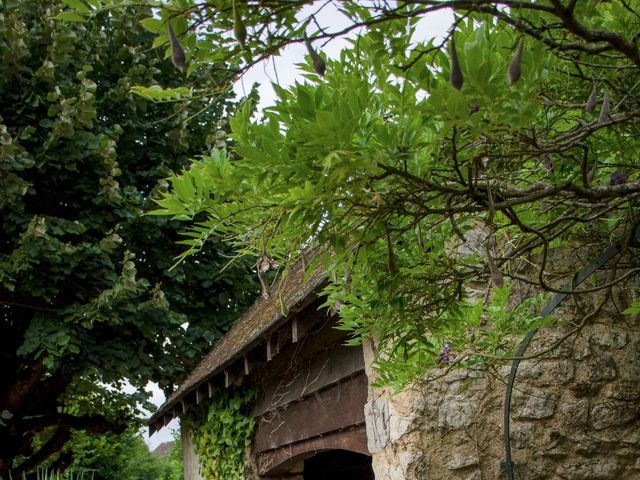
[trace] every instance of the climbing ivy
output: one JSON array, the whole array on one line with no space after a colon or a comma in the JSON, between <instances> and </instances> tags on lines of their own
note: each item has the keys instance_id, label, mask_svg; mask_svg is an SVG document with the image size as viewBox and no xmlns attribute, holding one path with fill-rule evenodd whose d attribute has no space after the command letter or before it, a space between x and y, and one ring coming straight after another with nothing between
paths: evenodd
<instances>
[{"instance_id":1,"label":"climbing ivy","mask_svg":"<svg viewBox=\"0 0 640 480\"><path fill-rule=\"evenodd\" d=\"M193 431L193 444L201 466L201 476L206 480L244 480L246 465L245 461L247 452L250 446L255 424L254 419L248 415L248 408L250 404L257 396L257 389L225 389L220 391L208 402L188 415L185 420L187 426Z\"/></svg>"}]
</instances>

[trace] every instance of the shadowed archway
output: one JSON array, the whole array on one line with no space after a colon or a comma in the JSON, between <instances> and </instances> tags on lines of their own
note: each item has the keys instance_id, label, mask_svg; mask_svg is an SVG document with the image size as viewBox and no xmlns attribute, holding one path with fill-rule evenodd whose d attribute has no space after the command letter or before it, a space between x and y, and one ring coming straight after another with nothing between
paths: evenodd
<instances>
[{"instance_id":1,"label":"shadowed archway","mask_svg":"<svg viewBox=\"0 0 640 480\"><path fill-rule=\"evenodd\" d=\"M372 466L372 460L370 456L354 452L343 450L331 450L319 453L305 460L304 465L303 480L373 480L374 476Z\"/></svg>"}]
</instances>

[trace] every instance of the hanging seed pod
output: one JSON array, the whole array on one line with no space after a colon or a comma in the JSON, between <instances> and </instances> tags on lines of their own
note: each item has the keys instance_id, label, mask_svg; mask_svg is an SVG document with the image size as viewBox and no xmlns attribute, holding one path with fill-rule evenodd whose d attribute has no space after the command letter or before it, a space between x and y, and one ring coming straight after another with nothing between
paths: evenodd
<instances>
[{"instance_id":1,"label":"hanging seed pod","mask_svg":"<svg viewBox=\"0 0 640 480\"><path fill-rule=\"evenodd\" d=\"M347 266L345 266L344 269L344 284L348 286L351 282L351 269Z\"/></svg>"},{"instance_id":2,"label":"hanging seed pod","mask_svg":"<svg viewBox=\"0 0 640 480\"><path fill-rule=\"evenodd\" d=\"M491 276L491 280L493 284L496 288L502 288L504 284L503 280L503 276L501 271L497 265L495 261L494 255L495 249L495 239L492 234L487 240L485 247L487 256L487 264L489 268Z\"/></svg>"},{"instance_id":3,"label":"hanging seed pod","mask_svg":"<svg viewBox=\"0 0 640 480\"><path fill-rule=\"evenodd\" d=\"M305 37L305 43L308 53L311 58L313 67L315 72L320 76L324 76L326 69L326 64L324 60L314 49L310 41Z\"/></svg>"},{"instance_id":4,"label":"hanging seed pod","mask_svg":"<svg viewBox=\"0 0 640 480\"><path fill-rule=\"evenodd\" d=\"M459 60L458 58L453 33L452 35L450 45L450 63L451 61L450 70L451 68L450 77L450 83L456 90L460 91L464 83L464 79L462 71L460 67Z\"/></svg>"},{"instance_id":5,"label":"hanging seed pod","mask_svg":"<svg viewBox=\"0 0 640 480\"><path fill-rule=\"evenodd\" d=\"M344 307L344 302L341 301L341 300L337 300L331 309L332 316L333 315L338 315L340 312L343 305Z\"/></svg>"},{"instance_id":6,"label":"hanging seed pod","mask_svg":"<svg viewBox=\"0 0 640 480\"><path fill-rule=\"evenodd\" d=\"M175 66L182 72L186 69L186 57L185 52L183 48L175 34L172 28L170 23L168 23L168 32L172 53L172 60Z\"/></svg>"},{"instance_id":7,"label":"hanging seed pod","mask_svg":"<svg viewBox=\"0 0 640 480\"><path fill-rule=\"evenodd\" d=\"M488 265L491 273L491 280L493 284L496 288L502 288L504 284L503 281L503 276L501 271L498 267L495 261L491 255L488 255L487 260Z\"/></svg>"},{"instance_id":8,"label":"hanging seed pod","mask_svg":"<svg viewBox=\"0 0 640 480\"><path fill-rule=\"evenodd\" d=\"M521 75L522 62L523 46L523 39L521 38L518 42L515 53L509 65L508 70L508 81L509 85L512 85L520 79Z\"/></svg>"},{"instance_id":9,"label":"hanging seed pod","mask_svg":"<svg viewBox=\"0 0 640 480\"><path fill-rule=\"evenodd\" d=\"M586 181L588 186L592 184L597 172L597 160L593 165L591 169L589 171L586 176Z\"/></svg>"},{"instance_id":10,"label":"hanging seed pod","mask_svg":"<svg viewBox=\"0 0 640 480\"><path fill-rule=\"evenodd\" d=\"M386 235L387 248L388 252L387 263L389 273L393 275L398 272L397 260L394 253L391 241L389 234Z\"/></svg>"},{"instance_id":11,"label":"hanging seed pod","mask_svg":"<svg viewBox=\"0 0 640 480\"><path fill-rule=\"evenodd\" d=\"M269 298L269 289L265 278L264 273L259 267L257 271L258 275L258 278L260 282L261 286L261 294L264 299Z\"/></svg>"},{"instance_id":12,"label":"hanging seed pod","mask_svg":"<svg viewBox=\"0 0 640 480\"><path fill-rule=\"evenodd\" d=\"M284 299L282 289L278 289L278 296L280 307L281 314L286 317L289 313L289 309Z\"/></svg>"},{"instance_id":13,"label":"hanging seed pod","mask_svg":"<svg viewBox=\"0 0 640 480\"><path fill-rule=\"evenodd\" d=\"M585 109L586 113L591 114L595 109L596 104L597 100L597 84L594 83L594 85L591 93L585 105Z\"/></svg>"},{"instance_id":14,"label":"hanging seed pod","mask_svg":"<svg viewBox=\"0 0 640 480\"><path fill-rule=\"evenodd\" d=\"M237 4L237 0L233 0L232 5L233 16L234 24L234 34L236 39L242 48L244 49L247 35L247 31L244 23L240 14Z\"/></svg>"},{"instance_id":15,"label":"hanging seed pod","mask_svg":"<svg viewBox=\"0 0 640 480\"><path fill-rule=\"evenodd\" d=\"M421 225L422 224L418 223L417 228L417 235L418 245L420 249L420 250L424 251L425 249L424 238L423 238Z\"/></svg>"},{"instance_id":16,"label":"hanging seed pod","mask_svg":"<svg viewBox=\"0 0 640 480\"><path fill-rule=\"evenodd\" d=\"M267 285L265 274L270 270L277 268L277 264L270 258L266 252L263 252L261 256L257 260L256 264L258 276L261 286L261 290L263 298L269 298L269 289Z\"/></svg>"},{"instance_id":17,"label":"hanging seed pod","mask_svg":"<svg viewBox=\"0 0 640 480\"><path fill-rule=\"evenodd\" d=\"M605 123L610 120L609 112L610 108L610 100L609 93L607 88L605 87L603 100L602 104L599 118L597 123L601 124Z\"/></svg>"}]
</instances>

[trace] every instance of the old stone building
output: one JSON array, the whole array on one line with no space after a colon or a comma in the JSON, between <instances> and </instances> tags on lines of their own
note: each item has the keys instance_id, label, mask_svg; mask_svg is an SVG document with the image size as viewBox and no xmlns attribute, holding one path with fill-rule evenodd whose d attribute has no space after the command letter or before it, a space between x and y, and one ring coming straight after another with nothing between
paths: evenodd
<instances>
[{"instance_id":1,"label":"old stone building","mask_svg":"<svg viewBox=\"0 0 640 480\"><path fill-rule=\"evenodd\" d=\"M375 346L345 347L345 333L334 328L336 318L323 309L317 294L323 286L323 277L317 273L304 280L301 267L293 270L280 288L281 297L260 298L149 421L153 432L220 389L245 381L259 387L262 394L251 410L258 424L247 462L254 477L268 479L484 480L510 478L505 463L505 443L509 444L513 464L512 479L640 479L640 328L638 317L621 314L638 294L637 282L614 289L606 299L599 295L570 296L555 311L565 321L562 326L541 330L534 336L519 367L513 387L509 431L505 439L505 394L511 365L457 369L443 365L428 373L422 381L399 393L371 386L377 374L371 369ZM190 447L189 433L184 431L185 479L199 479L197 460ZM587 312L598 312L584 321Z\"/></svg>"}]
</instances>

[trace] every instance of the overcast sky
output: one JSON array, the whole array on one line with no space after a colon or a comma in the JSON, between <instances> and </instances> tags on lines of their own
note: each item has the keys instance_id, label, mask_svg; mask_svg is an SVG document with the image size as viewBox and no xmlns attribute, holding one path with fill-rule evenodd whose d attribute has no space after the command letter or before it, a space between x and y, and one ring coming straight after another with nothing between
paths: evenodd
<instances>
[{"instance_id":1,"label":"overcast sky","mask_svg":"<svg viewBox=\"0 0 640 480\"><path fill-rule=\"evenodd\" d=\"M239 97L246 95L254 83L259 83L260 102L257 108L262 109L274 104L276 96L271 84L276 83L285 88L291 85L297 80L301 82L304 80L296 64L304 62L306 51L305 45L295 44L287 47L282 51L280 56L265 61L255 66L233 87ZM430 15L419 22L416 28L416 40L428 39L444 35L451 25L453 18L451 12L447 10L443 10ZM325 8L316 18L319 23L324 26L329 26L328 31L338 30L348 24L347 20L335 8ZM172 431L178 428L178 422L175 420L149 438L147 428L144 432L144 437L151 449L156 448L159 444L173 439ZM341 50L349 45L345 40L338 39L332 41L322 48L322 53L328 57L334 59L338 58ZM161 390L154 385L147 387L153 394L151 401L159 407L164 402L165 398ZM317 2L301 13L302 18L306 12L315 10L321 2Z\"/></svg>"}]
</instances>

